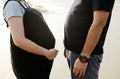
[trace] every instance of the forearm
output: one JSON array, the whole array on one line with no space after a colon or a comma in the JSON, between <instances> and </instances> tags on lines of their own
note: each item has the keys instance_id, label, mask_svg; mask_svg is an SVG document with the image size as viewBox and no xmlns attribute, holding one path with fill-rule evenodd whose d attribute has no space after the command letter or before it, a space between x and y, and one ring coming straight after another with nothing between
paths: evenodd
<instances>
[{"instance_id":1,"label":"forearm","mask_svg":"<svg viewBox=\"0 0 120 79\"><path fill-rule=\"evenodd\" d=\"M103 26L100 25L96 27L97 26L93 24L90 29L87 36L83 49L81 53L81 55L85 56L89 58L92 52L96 46L96 45L98 42L101 35L103 29L101 27ZM99 27L101 28L98 28Z\"/></svg>"},{"instance_id":2,"label":"forearm","mask_svg":"<svg viewBox=\"0 0 120 79\"><path fill-rule=\"evenodd\" d=\"M89 30L88 33L84 46L82 51L81 54L82 55L89 57L90 57L91 54L96 46L96 45L98 42L102 32L104 28L106 23L109 16L109 12L103 11L101 11L97 10L99 11L94 11L94 17L92 25L91 25Z\"/></svg>"},{"instance_id":3,"label":"forearm","mask_svg":"<svg viewBox=\"0 0 120 79\"><path fill-rule=\"evenodd\" d=\"M30 40L26 38L21 38L21 40L17 41L19 40L15 41L14 40L15 45L20 48L34 54L46 56L48 52L48 50L38 45Z\"/></svg>"},{"instance_id":4,"label":"forearm","mask_svg":"<svg viewBox=\"0 0 120 79\"><path fill-rule=\"evenodd\" d=\"M9 18L7 22L8 22L10 28L10 32L12 36L13 41L16 46L22 49L31 53L39 55L43 55L44 56L50 60L54 59L56 57L58 50L54 49L49 49L49 50L37 44L33 41L30 40L25 37L25 34L23 21L23 17L15 16L13 17L11 17L10 20Z\"/></svg>"},{"instance_id":5,"label":"forearm","mask_svg":"<svg viewBox=\"0 0 120 79\"><path fill-rule=\"evenodd\" d=\"M16 17L18 16L14 17L16 16L12 17L9 19L8 18L8 23L10 28L11 36L12 34L13 42L14 42L16 46L29 52L32 53L40 55L42 55L46 56L46 55L48 51L48 50L38 45L32 41L26 38L24 32L23 17Z\"/></svg>"}]
</instances>

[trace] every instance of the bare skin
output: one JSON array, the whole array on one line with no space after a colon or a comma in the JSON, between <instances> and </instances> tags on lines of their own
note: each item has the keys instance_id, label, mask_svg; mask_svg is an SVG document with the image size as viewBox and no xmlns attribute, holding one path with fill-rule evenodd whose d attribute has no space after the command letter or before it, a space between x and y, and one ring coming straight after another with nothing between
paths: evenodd
<instances>
[{"instance_id":1,"label":"bare skin","mask_svg":"<svg viewBox=\"0 0 120 79\"><path fill-rule=\"evenodd\" d=\"M94 15L93 13L94 17L93 22L90 28L87 36L86 41L84 45L83 49L81 53L82 56L87 56L85 57L90 58L90 56L96 45L97 44L102 32L108 18L109 14L109 12L97 10L98 11L94 11ZM74 66L73 72L76 76L80 77L84 76L87 68L88 63L83 63L78 59L76 59Z\"/></svg>"},{"instance_id":2,"label":"bare skin","mask_svg":"<svg viewBox=\"0 0 120 79\"><path fill-rule=\"evenodd\" d=\"M24 26L23 21L23 17L19 16L13 16L11 17L7 20L7 21L9 25L11 36L12 34L13 41L16 46L31 53L39 55L43 55L44 56L50 60L53 60L56 56L58 52L59 51L55 49L51 49L49 50L44 48L38 45L32 41L28 39L25 37ZM19 0L20 2L24 0Z\"/></svg>"}]
</instances>

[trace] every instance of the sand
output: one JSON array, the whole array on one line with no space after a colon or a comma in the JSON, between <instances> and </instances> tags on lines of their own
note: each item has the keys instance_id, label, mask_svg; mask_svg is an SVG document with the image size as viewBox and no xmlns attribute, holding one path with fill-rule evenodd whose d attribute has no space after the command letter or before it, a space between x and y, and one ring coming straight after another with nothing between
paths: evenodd
<instances>
[{"instance_id":1,"label":"sand","mask_svg":"<svg viewBox=\"0 0 120 79\"><path fill-rule=\"evenodd\" d=\"M119 79L120 77L119 73L120 73L120 54L120 41L119 43L120 38L120 34L118 33L120 30L120 5L116 3L113 10L112 18L109 30L107 35L106 40L104 47L104 51L105 51L102 63L101 62L100 74L99 79ZM44 14L44 16L50 28L54 34L56 38L56 44L55 49L56 47L59 51L59 52L58 56L55 59L51 73L50 78L51 79L71 79L70 76L70 72L68 67L67 62L63 54L64 49L63 42L63 28L66 16L67 16L68 8L67 9L64 15L64 12L60 13L52 14L52 13L48 15L49 14ZM10 60L9 43L9 30L6 26L1 15L0 16L0 79L16 79L12 71Z\"/></svg>"}]
</instances>

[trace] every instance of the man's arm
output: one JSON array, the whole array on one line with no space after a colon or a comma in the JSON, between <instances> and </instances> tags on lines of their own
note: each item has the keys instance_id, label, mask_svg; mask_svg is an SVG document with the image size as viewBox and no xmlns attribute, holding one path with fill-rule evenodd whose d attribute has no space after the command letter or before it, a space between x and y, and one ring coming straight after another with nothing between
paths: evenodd
<instances>
[{"instance_id":1,"label":"man's arm","mask_svg":"<svg viewBox=\"0 0 120 79\"><path fill-rule=\"evenodd\" d=\"M81 55L83 55L89 58L92 52L96 46L96 45L98 42L104 27L109 16L109 12L105 11L97 10L98 11L94 11L94 17L93 22L88 32L88 34L84 45L83 49L81 53Z\"/></svg>"},{"instance_id":2,"label":"man's arm","mask_svg":"<svg viewBox=\"0 0 120 79\"><path fill-rule=\"evenodd\" d=\"M93 22L88 32L88 34L84 45L83 49L81 53L82 56L87 56L85 57L89 58L92 52L96 46L96 44L97 44L102 32L108 18L110 13L106 11L98 10L94 11L94 15L93 13L94 17ZM80 76L78 77L84 76L85 73L87 68L87 63L82 63L79 59L79 57L75 62L73 72L76 76Z\"/></svg>"}]
</instances>

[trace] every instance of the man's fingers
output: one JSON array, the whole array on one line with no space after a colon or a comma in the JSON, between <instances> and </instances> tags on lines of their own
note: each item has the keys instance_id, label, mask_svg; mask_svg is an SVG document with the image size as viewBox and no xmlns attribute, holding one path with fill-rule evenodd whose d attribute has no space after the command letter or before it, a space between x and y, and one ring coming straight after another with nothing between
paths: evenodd
<instances>
[{"instance_id":1,"label":"man's fingers","mask_svg":"<svg viewBox=\"0 0 120 79\"><path fill-rule=\"evenodd\" d=\"M73 70L74 75L77 76L78 76L79 72L79 70L75 68Z\"/></svg>"},{"instance_id":2,"label":"man's fingers","mask_svg":"<svg viewBox=\"0 0 120 79\"><path fill-rule=\"evenodd\" d=\"M84 76L86 72L86 67L83 72L82 76Z\"/></svg>"}]
</instances>

